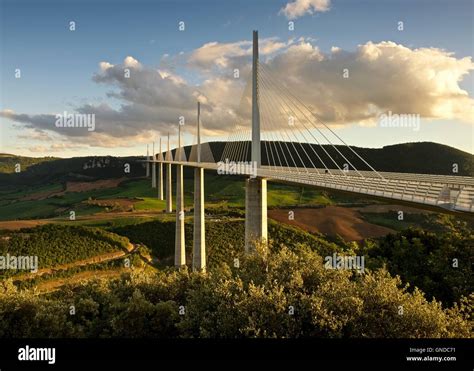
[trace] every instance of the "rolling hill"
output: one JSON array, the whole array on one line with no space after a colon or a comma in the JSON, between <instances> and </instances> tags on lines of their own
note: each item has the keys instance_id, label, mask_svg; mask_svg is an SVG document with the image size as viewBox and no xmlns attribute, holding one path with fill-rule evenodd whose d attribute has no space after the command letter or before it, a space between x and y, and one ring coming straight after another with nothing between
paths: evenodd
<instances>
[{"instance_id":1,"label":"rolling hill","mask_svg":"<svg viewBox=\"0 0 474 371\"><path fill-rule=\"evenodd\" d=\"M138 156L123 157L101 156L77 157L65 159L50 157L38 158L19 156L8 154L0 154L0 181L1 185L30 184L34 182L49 183L56 181L79 180L84 181L119 177L124 176L124 164L131 163L130 172L126 177L135 177L144 175L144 165L136 162L144 157ZM407 172L429 174L474 176L474 155L449 146L430 142L420 142L392 145L381 148L369 148L351 147L377 171L398 172ZM324 167L316 154L330 167L336 167L331 161L328 154L340 165L347 161L337 151L344 155L358 170L371 170L359 158L346 147L342 146L336 146L337 150L329 145L325 145L323 151L319 146L312 144L292 145L282 142L262 142L262 163L267 165L269 160L264 146L273 149L275 159L278 151L281 159L285 157L290 158L290 152L295 161L293 165L311 167L312 163L319 167ZM220 160L226 144L225 142L209 142L211 150L216 161ZM15 164L20 164L22 169L21 173L15 173ZM185 152L188 158L191 151L191 146L185 146ZM453 173L453 164L458 164L458 173ZM250 160L250 145L248 147L246 160ZM282 166L286 166L282 159ZM294 154L298 151L300 156Z\"/></svg>"},{"instance_id":2,"label":"rolling hill","mask_svg":"<svg viewBox=\"0 0 474 371\"><path fill-rule=\"evenodd\" d=\"M406 143L387 146L380 148L373 148L351 147L377 171L448 175L474 176L474 155L468 153L449 146L431 142L419 142L415 143ZM370 168L348 148L344 146L323 145L324 149L315 144L292 144L284 142L262 142L262 164L269 164L269 157L272 164L287 166L283 158L287 158L290 166L309 167L313 164L318 167L324 167L321 160L330 168L337 168L330 158L331 157L341 166L346 162L345 157L359 170L370 170ZM226 142L211 142L210 146L215 160L220 161ZM246 161L250 161L250 145L248 142L247 147ZM458 164L458 172L453 174L453 164ZM190 146L186 146L185 150L187 157L190 152ZM294 158L294 164L288 159ZM280 158L281 164L277 159ZM317 154L321 159L319 161Z\"/></svg>"}]
</instances>

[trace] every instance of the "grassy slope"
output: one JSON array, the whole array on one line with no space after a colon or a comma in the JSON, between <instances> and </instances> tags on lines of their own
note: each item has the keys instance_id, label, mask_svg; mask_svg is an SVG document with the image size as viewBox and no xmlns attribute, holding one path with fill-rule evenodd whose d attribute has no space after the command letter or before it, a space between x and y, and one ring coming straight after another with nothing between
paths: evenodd
<instances>
[{"instance_id":1,"label":"grassy slope","mask_svg":"<svg viewBox=\"0 0 474 371\"><path fill-rule=\"evenodd\" d=\"M70 210L74 210L78 217L90 215L104 210L104 208L85 204L89 197L97 199L108 199L125 197L139 199L134 206L136 212L149 211L162 212L165 207L165 202L157 199L157 189L150 188L150 179L130 179L115 188L76 193L69 193L43 200L13 202L12 199L19 194L23 197L28 194L43 191L61 190L61 185L46 185L40 188L27 191L0 194L0 205L2 209L0 220L47 218L56 217L60 220L68 221ZM356 199L348 195L329 192L314 188L296 187L273 183L269 183L268 200L268 207L307 206L315 206L352 202ZM206 207L207 212L214 213L219 210L224 214L228 212L230 207L244 208L245 184L243 178L230 176L218 176L210 172L206 172L205 181ZM366 214L365 218L369 222L399 230L412 226L418 226L427 227L427 223L424 217L408 216L406 220L401 222L389 212L381 214ZM115 226L129 224L134 218L134 214L130 212L130 217L118 217L111 213L109 220L85 221L79 222L84 225L103 226ZM193 184L192 179L185 179L185 206L189 211L193 205ZM136 215L140 222L153 220L153 216ZM159 215L160 219L166 218L174 221L173 217Z\"/></svg>"},{"instance_id":2,"label":"grassy slope","mask_svg":"<svg viewBox=\"0 0 474 371\"><path fill-rule=\"evenodd\" d=\"M351 146L352 148L374 168L380 171L432 174L453 175L474 176L473 155L449 146L431 142L417 142L415 143L405 143L386 146L382 148L363 148ZM296 161L298 166L303 166L298 159L305 161L307 168L314 164L318 167L325 167L315 155L315 151L327 165L332 163L327 154L341 164L346 161L339 155L341 154L359 170L370 170L364 162L345 146L336 146L338 151L330 145L324 145L325 152L317 145L313 144L314 152L307 144L305 152L303 147L298 146L291 151L292 158ZM214 154L214 158L221 158L225 143L221 142L214 142L210 144ZM458 174L453 174L453 163L458 164ZM262 163L266 163L266 154L262 152ZM289 156L288 152L283 145L282 150ZM312 157L312 161L308 161L308 155ZM300 155L296 156L295 151L299 151Z\"/></svg>"},{"instance_id":3,"label":"grassy slope","mask_svg":"<svg viewBox=\"0 0 474 371\"><path fill-rule=\"evenodd\" d=\"M23 171L27 169L31 166L45 162L56 160L58 158L50 157L45 157L39 158L19 156L14 155L10 154L0 154L0 173L14 173L16 165L20 163L20 170Z\"/></svg>"},{"instance_id":4,"label":"grassy slope","mask_svg":"<svg viewBox=\"0 0 474 371\"><path fill-rule=\"evenodd\" d=\"M140 199L135 205L135 210L140 211L150 210L161 211L165 209L165 201L157 200L157 189L150 188L150 179L128 179L115 188L106 189L83 192L68 192L63 195L58 195L42 200L18 200L21 198L38 192L53 191L61 191L63 187L61 184L47 184L37 188L32 187L0 192L0 204L2 208L0 220L29 219L41 218L60 217L68 218L70 210L74 210L78 216L92 214L104 209L102 208L82 203L90 198L98 199L125 198L136 198ZM243 177L220 176L210 173L206 173L205 181L206 203L209 208L225 205L232 207L244 207L245 186ZM331 204L330 200L321 190L275 184L269 184L268 203L269 207L309 204ZM185 179L185 208L193 208L193 184L192 179ZM173 183L173 192L176 187ZM175 204L175 196L172 200Z\"/></svg>"},{"instance_id":5,"label":"grassy slope","mask_svg":"<svg viewBox=\"0 0 474 371\"><path fill-rule=\"evenodd\" d=\"M89 198L104 199L125 197L142 199L135 204L136 211L154 210L159 211L164 209L164 202L157 199L157 190L150 187L150 179L135 178L144 172L143 165L135 163L136 158L106 158L111 163L107 168L83 170L83 165L93 159L100 159L100 157L91 157L64 159L46 158L34 158L0 154L0 174L3 178L0 187L0 220L28 219L58 217L68 218L69 210L75 210L77 215L91 215L102 208L82 203ZM453 162L460 164L460 175L472 174L472 155L447 146L431 143L407 143L399 145L389 146L380 149L356 149L379 170L450 173ZM305 205L325 205L344 202L353 203L361 198L312 188L292 187L269 183L268 207L279 207ZM205 184L207 208L220 207L244 207L244 179L239 177L219 176L206 171ZM91 180L123 175L123 162L133 162L131 179L122 183L118 188L76 193L69 193L44 200L30 201L19 199L27 195L38 192L57 191L61 190L67 180L80 180L82 175ZM185 207L192 208L193 184L192 179L185 178ZM8 174L16 162L22 164L22 174ZM384 216L373 216L372 219L378 223L382 218L382 224L390 221Z\"/></svg>"}]
</instances>

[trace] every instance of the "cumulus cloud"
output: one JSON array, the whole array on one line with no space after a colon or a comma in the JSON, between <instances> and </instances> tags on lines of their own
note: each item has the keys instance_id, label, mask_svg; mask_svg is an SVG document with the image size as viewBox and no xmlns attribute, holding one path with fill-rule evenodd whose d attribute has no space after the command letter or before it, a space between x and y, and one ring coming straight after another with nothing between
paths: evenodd
<instances>
[{"instance_id":1,"label":"cumulus cloud","mask_svg":"<svg viewBox=\"0 0 474 371\"><path fill-rule=\"evenodd\" d=\"M280 14L285 15L288 19L293 20L298 18L306 14L313 14L317 12L327 12L330 8L330 0L295 0L295 1L287 3L285 7L280 10Z\"/></svg>"},{"instance_id":2,"label":"cumulus cloud","mask_svg":"<svg viewBox=\"0 0 474 371\"><path fill-rule=\"evenodd\" d=\"M472 122L473 99L458 84L474 67L471 57L455 58L453 54L437 48L426 48L412 49L393 42L368 43L358 46L354 52L349 52L338 49L327 55L322 54L318 49L306 42L302 41L271 60L269 64L272 70L320 117L326 122L340 124L368 121L372 123L379 113L385 111L420 114L420 117L438 119L458 119L463 121ZM348 78L344 78L343 72L347 68Z\"/></svg>"},{"instance_id":3,"label":"cumulus cloud","mask_svg":"<svg viewBox=\"0 0 474 371\"><path fill-rule=\"evenodd\" d=\"M230 73L226 77L217 75L205 78L200 86L191 85L181 76L169 70L144 66L134 58L128 55L121 64L113 64L105 61L99 62L99 71L93 75L93 81L109 87L108 97L117 99L122 103L118 109L108 103L96 104L84 104L76 108L76 113L95 115L96 122L94 131L89 131L83 128L59 128L55 126L56 113L31 115L7 110L0 111L0 115L27 128L50 131L68 137L74 137L74 141L80 141L81 137L86 138L83 143L92 143L106 147L119 145L121 146L140 141L143 134L147 132L148 140L154 133L164 135L168 133L176 134L179 117L183 116L188 124L184 130L193 134L195 129L196 107L197 99L201 101L204 127L203 134L225 132L228 122L236 118L232 107L237 105L236 99L242 92L242 80L234 79Z\"/></svg>"},{"instance_id":4,"label":"cumulus cloud","mask_svg":"<svg viewBox=\"0 0 474 371\"><path fill-rule=\"evenodd\" d=\"M193 51L189 57L189 64L196 67L206 70L216 67L221 68L229 68L238 67L246 64L251 57L252 53L252 40L245 40L232 43L223 43L213 42L207 43ZM286 43L281 41L274 37L259 40L259 54L265 56L279 51L285 48L294 41L291 39Z\"/></svg>"},{"instance_id":5,"label":"cumulus cloud","mask_svg":"<svg viewBox=\"0 0 474 371\"><path fill-rule=\"evenodd\" d=\"M360 45L352 52L333 47L328 54L320 50L313 39L305 38L283 42L275 38L268 38L261 46L261 65L316 115L331 125L360 124L373 124L380 113L390 111L397 113L414 113L429 119L453 119L473 122L473 99L458 85L474 67L471 57L459 58L445 50L434 48L422 48L414 49L388 41L376 43L370 42ZM186 65L200 80L199 85L191 84L183 75L166 67L154 68L143 64L131 56L126 57L122 63L101 62L93 80L110 88L107 96L121 103L118 107L109 103L79 105L76 113L95 114L96 120L95 131L91 132L80 128L55 128L55 114L30 115L6 110L0 111L0 116L38 133L52 133L63 138L72 138L75 144L106 147L128 146L149 141L153 134L175 135L179 116L184 116L186 120L185 131L194 133L197 99L202 102L203 135L227 136L231 127L238 119L250 117L249 100L240 100L251 67L251 41L240 41L233 43L208 43L186 55ZM260 94L265 97L272 93L271 87L260 85ZM235 79L231 70L238 65L242 78ZM279 123L273 122L272 129L278 129ZM243 102L246 110L239 110L239 105ZM343 72L347 69L349 76L344 79ZM124 72L125 68L130 71L129 79ZM262 107L262 115L269 111Z\"/></svg>"},{"instance_id":6,"label":"cumulus cloud","mask_svg":"<svg viewBox=\"0 0 474 371\"><path fill-rule=\"evenodd\" d=\"M65 151L81 149L83 147L82 146L75 144L62 142L60 143L53 143L48 146L40 145L35 145L28 147L28 151L35 153L40 153L63 152Z\"/></svg>"}]
</instances>

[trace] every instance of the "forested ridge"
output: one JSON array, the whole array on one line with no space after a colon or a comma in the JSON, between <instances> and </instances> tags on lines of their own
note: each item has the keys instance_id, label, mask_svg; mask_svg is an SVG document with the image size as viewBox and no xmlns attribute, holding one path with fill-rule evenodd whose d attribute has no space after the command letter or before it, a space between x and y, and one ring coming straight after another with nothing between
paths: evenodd
<instances>
[{"instance_id":1,"label":"forested ridge","mask_svg":"<svg viewBox=\"0 0 474 371\"><path fill-rule=\"evenodd\" d=\"M0 256L10 255L19 256L38 256L39 269L53 267L58 265L65 264L88 258L104 253L127 249L129 243L128 239L103 230L99 228L94 228L79 226L70 226L49 224L44 226L22 230L0 240ZM4 270L3 274L7 276L22 273L20 270Z\"/></svg>"}]
</instances>

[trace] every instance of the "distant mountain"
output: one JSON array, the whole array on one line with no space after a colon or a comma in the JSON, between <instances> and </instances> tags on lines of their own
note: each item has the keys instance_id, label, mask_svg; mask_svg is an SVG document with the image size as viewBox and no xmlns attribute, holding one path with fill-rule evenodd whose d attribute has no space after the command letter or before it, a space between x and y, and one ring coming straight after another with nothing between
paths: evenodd
<instances>
[{"instance_id":1,"label":"distant mountain","mask_svg":"<svg viewBox=\"0 0 474 371\"><path fill-rule=\"evenodd\" d=\"M144 173L144 164L136 162L140 159L144 157L123 157L101 156L77 157L67 159L55 158L51 157L37 158L26 157L6 154L0 155L0 185L28 185L34 183L43 183L61 182L71 180L82 180L82 181L113 178L117 178L125 176L131 177L142 176ZM126 174L124 170L126 164L130 164L130 173ZM18 163L21 167L21 171L17 173L15 169Z\"/></svg>"},{"instance_id":2,"label":"distant mountain","mask_svg":"<svg viewBox=\"0 0 474 371\"><path fill-rule=\"evenodd\" d=\"M448 175L474 176L474 156L468 153L449 146L431 142L420 142L416 143L408 143L386 146L381 149L366 150L372 166L383 171L408 172ZM454 164L458 164L458 173L453 173L453 168Z\"/></svg>"},{"instance_id":3,"label":"distant mountain","mask_svg":"<svg viewBox=\"0 0 474 371\"><path fill-rule=\"evenodd\" d=\"M449 146L431 142L417 142L392 145L381 148L372 148L350 147L376 170L390 172L403 172L428 174L474 176L474 156L468 153ZM324 168L323 162L330 168L337 168L331 158L341 167L345 163L349 162L359 170L371 170L364 162L346 146L339 146L291 143L287 142L262 142L261 156L263 165L270 163L283 166L294 166L319 167ZM211 142L210 145L215 161L220 161L226 145L225 142ZM242 142L238 147L246 149L245 160L250 161L250 142ZM453 167L457 163L458 173L453 173ZM186 153L190 153L190 146L186 146Z\"/></svg>"},{"instance_id":4,"label":"distant mountain","mask_svg":"<svg viewBox=\"0 0 474 371\"><path fill-rule=\"evenodd\" d=\"M136 161L143 160L144 156L124 157L100 156L78 157L66 159L62 159L51 157L37 158L0 154L0 185L8 185L57 182L72 180L91 180L122 177L124 173L124 167L126 163L131 164L128 177L136 177L145 175L144 164ZM429 174L474 176L474 156L470 154L448 146L430 142L421 142L417 143L407 143L387 146L377 149L351 147L374 168L379 171L420 173ZM282 166L286 166L285 157L290 166L324 167L323 162L330 168L337 168L331 158L340 166L348 162L359 170L371 170L364 162L347 147L324 145L323 148L314 144L306 144L279 142L262 142L262 163L267 165L269 158ZM220 160L225 149L226 142L209 142L214 159ZM243 148L247 147L245 159L250 161L250 142L238 144ZM191 146L185 146L185 152L188 159L190 155ZM21 164L21 173L15 173L15 164ZM457 164L459 173L453 173L453 164Z\"/></svg>"},{"instance_id":5,"label":"distant mountain","mask_svg":"<svg viewBox=\"0 0 474 371\"><path fill-rule=\"evenodd\" d=\"M0 153L0 173L14 173L17 166L20 165L20 169L21 171L25 170L29 167L36 164L49 161L58 159L54 157L43 157L39 158L31 157L16 156L16 155Z\"/></svg>"}]
</instances>

